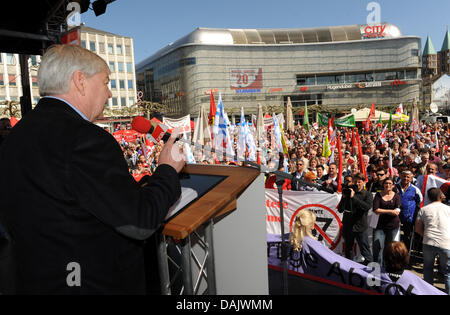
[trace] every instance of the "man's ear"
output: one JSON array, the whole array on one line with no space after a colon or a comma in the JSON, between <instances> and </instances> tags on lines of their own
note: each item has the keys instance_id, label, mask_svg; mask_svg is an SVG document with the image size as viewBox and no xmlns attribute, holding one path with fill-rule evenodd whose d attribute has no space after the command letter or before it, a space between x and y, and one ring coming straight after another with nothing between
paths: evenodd
<instances>
[{"instance_id":1,"label":"man's ear","mask_svg":"<svg viewBox=\"0 0 450 315\"><path fill-rule=\"evenodd\" d=\"M83 96L85 95L86 83L86 77L84 73L78 70L74 72L72 79L72 81L75 87L76 91L82 95Z\"/></svg>"}]
</instances>

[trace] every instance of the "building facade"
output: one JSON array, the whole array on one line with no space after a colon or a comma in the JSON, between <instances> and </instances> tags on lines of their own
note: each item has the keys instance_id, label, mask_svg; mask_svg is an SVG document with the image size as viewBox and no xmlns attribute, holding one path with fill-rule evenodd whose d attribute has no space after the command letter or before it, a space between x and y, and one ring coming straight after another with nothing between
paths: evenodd
<instances>
[{"instance_id":1,"label":"building facade","mask_svg":"<svg viewBox=\"0 0 450 315\"><path fill-rule=\"evenodd\" d=\"M421 67L421 41L419 37L403 36L396 26L386 23L376 26L358 25L303 29L212 29L200 28L166 47L137 65L136 69L138 90L143 92L144 100L160 102L169 106L168 116L179 116L187 114L197 115L202 104L210 105L210 91L221 94L226 109L237 113L243 105L246 114L256 113L258 103L268 108L284 105L290 96L294 109L316 104L316 109L346 111L359 106L368 106L372 104L396 107L400 103L406 105L420 99Z\"/></svg>"},{"instance_id":2,"label":"building facade","mask_svg":"<svg viewBox=\"0 0 450 315\"><path fill-rule=\"evenodd\" d=\"M422 62L422 72L423 86L422 90L423 96L423 102L426 108L433 102L433 91L432 87L435 82L446 74L450 75L450 32L447 30L445 34L442 46L440 51L436 52L430 37L428 37L424 48Z\"/></svg>"},{"instance_id":3,"label":"building facade","mask_svg":"<svg viewBox=\"0 0 450 315\"><path fill-rule=\"evenodd\" d=\"M108 102L107 106L112 109L134 105L136 102L136 80L135 71L133 39L129 37L125 37L105 32L84 26L81 26L81 45L86 48L100 55L108 64L111 71L110 80L110 86L113 96ZM0 53L0 104L6 101L14 101L19 102L22 92L21 74L19 60L19 56L15 54ZM30 56L29 62L30 84L31 89L32 105L35 106L40 98L38 89L37 74L41 56Z\"/></svg>"}]
</instances>

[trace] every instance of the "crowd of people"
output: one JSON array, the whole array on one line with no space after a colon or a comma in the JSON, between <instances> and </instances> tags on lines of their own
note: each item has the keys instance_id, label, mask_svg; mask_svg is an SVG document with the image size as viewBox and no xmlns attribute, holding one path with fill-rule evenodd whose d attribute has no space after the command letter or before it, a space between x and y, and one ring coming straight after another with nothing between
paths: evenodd
<instances>
[{"instance_id":1,"label":"crowd of people","mask_svg":"<svg viewBox=\"0 0 450 315\"><path fill-rule=\"evenodd\" d=\"M292 175L292 179L286 179L282 189L300 191L324 191L342 193L343 198L338 209L343 213L343 234L345 242L345 256L353 260L353 244L356 240L366 264L373 261L383 264L382 249L400 237L410 251L418 219L422 228L421 232L426 234L423 228L424 221L418 216L424 197L424 175L434 175L445 180L450 180L450 135L447 125L439 122L432 124L420 124L418 130L412 130L410 123L396 124L387 132L385 141L380 140L380 130L373 126L368 132L363 128L359 128L359 139L353 139L351 128L336 128L337 135L341 141L341 162L338 147L334 146L331 156L324 154L325 138L329 131L328 127L308 128L297 124L293 130L284 132L288 154L282 154L271 146L273 134L268 129L266 141L268 152L263 162ZM164 144L161 142L150 147L144 145L145 141L139 139L135 142L118 141L130 172L138 182L145 175L151 175L157 168L159 155ZM429 234L423 237L424 243L442 250L437 252L427 248L427 263L424 267L427 281L433 283L433 277L428 275L432 272L431 255L439 254L441 271L445 278L448 293L448 277L450 266L448 241L449 237L449 228L434 232L438 240L431 243ZM244 163L229 158L219 159L217 155L198 148L193 151L196 163L240 165ZM378 221L373 227L373 244L369 247L367 213L371 208L378 216ZM444 184L441 188L443 207L450 201L450 189ZM267 173L265 188L277 188L275 176ZM235 154L238 135L238 127L233 132ZM443 215L439 219L450 225L450 218ZM435 202L442 201L440 195L429 199Z\"/></svg>"}]
</instances>

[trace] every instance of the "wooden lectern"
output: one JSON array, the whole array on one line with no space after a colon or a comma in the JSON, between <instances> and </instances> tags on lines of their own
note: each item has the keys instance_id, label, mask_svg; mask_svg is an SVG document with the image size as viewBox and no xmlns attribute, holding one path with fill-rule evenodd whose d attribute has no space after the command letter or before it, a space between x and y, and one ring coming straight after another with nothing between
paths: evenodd
<instances>
[{"instance_id":1,"label":"wooden lectern","mask_svg":"<svg viewBox=\"0 0 450 315\"><path fill-rule=\"evenodd\" d=\"M175 277L181 274L183 287L179 293L189 295L199 294L220 295L253 294L268 294L268 281L264 182L263 176L257 168L216 165L192 165L185 166L183 173L202 181L202 177L217 177L215 185L210 187L173 217L164 223L162 232L159 236L158 260L162 294L177 294L170 290ZM176 246L179 252L179 258L169 257L167 249L169 244ZM174 264L178 272L169 274L169 264Z\"/></svg>"}]
</instances>

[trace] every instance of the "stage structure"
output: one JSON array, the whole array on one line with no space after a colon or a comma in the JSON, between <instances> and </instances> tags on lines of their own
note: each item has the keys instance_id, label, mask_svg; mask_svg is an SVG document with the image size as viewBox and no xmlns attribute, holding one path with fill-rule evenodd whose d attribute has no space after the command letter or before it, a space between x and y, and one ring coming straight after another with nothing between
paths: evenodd
<instances>
[{"instance_id":1,"label":"stage structure","mask_svg":"<svg viewBox=\"0 0 450 315\"><path fill-rule=\"evenodd\" d=\"M235 295L240 294L263 295L268 294L268 280L264 183L264 177L258 168L215 165L192 165L185 166L181 176L182 196L179 202L171 210L159 236L158 260L162 294L209 295ZM182 285L176 285L181 275ZM171 251L175 247L176 254Z\"/></svg>"}]
</instances>

